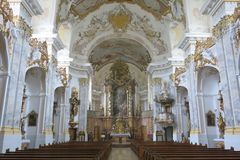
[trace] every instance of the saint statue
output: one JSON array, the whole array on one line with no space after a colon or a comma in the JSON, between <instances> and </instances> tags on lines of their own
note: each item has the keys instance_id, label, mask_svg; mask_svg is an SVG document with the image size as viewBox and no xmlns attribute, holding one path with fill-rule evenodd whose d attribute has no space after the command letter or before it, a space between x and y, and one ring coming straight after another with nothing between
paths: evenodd
<instances>
[{"instance_id":1,"label":"saint statue","mask_svg":"<svg viewBox=\"0 0 240 160\"><path fill-rule=\"evenodd\" d=\"M73 122L74 120L74 116L76 116L78 112L78 107L80 104L80 100L78 98L78 92L75 87L72 92L71 97L69 101L70 101L71 108L70 109L70 122Z\"/></svg>"},{"instance_id":2,"label":"saint statue","mask_svg":"<svg viewBox=\"0 0 240 160\"><path fill-rule=\"evenodd\" d=\"M224 138L225 128L226 125L222 116L221 112L219 113L218 124L220 136L220 138Z\"/></svg>"}]
</instances>

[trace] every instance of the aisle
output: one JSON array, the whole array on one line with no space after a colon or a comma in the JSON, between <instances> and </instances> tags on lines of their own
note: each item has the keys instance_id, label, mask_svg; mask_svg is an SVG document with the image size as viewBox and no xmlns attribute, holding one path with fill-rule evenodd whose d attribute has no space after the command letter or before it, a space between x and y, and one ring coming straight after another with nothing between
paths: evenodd
<instances>
[{"instance_id":1,"label":"aisle","mask_svg":"<svg viewBox=\"0 0 240 160\"><path fill-rule=\"evenodd\" d=\"M112 148L112 151L111 152L108 160L138 160L138 158L136 154L129 148Z\"/></svg>"}]
</instances>

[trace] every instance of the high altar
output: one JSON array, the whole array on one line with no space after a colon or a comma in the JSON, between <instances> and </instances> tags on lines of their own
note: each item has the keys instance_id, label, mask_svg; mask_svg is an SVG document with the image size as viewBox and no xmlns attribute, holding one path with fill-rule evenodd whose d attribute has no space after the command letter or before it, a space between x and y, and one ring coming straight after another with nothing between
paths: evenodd
<instances>
[{"instance_id":1,"label":"high altar","mask_svg":"<svg viewBox=\"0 0 240 160\"><path fill-rule=\"evenodd\" d=\"M116 61L110 69L110 75L105 79L104 88L106 100L105 98L106 105L102 108L102 113L99 113L96 119L92 121L96 124L91 123L89 119L88 126L88 130L91 130L91 125L95 125L93 137L97 137L96 132L98 130L97 132L106 135L106 137L111 137L116 142L126 142L127 139L136 136L138 132L139 124L139 117L135 105L135 90L136 84L135 80L131 78L130 72L127 64L121 61ZM94 112L89 111L89 116L90 118ZM98 129L95 127L98 126ZM97 136L100 137L102 136Z\"/></svg>"}]
</instances>

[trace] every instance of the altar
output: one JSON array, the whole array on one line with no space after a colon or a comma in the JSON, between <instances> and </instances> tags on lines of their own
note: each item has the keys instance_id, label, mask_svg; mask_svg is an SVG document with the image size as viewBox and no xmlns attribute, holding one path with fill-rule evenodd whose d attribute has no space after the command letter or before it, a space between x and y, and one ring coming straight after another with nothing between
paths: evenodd
<instances>
[{"instance_id":1,"label":"altar","mask_svg":"<svg viewBox=\"0 0 240 160\"><path fill-rule=\"evenodd\" d=\"M127 124L125 120L122 118L117 118L113 126L112 131L110 135L113 139L114 142L117 143L126 143L128 138L130 137L129 129Z\"/></svg>"},{"instance_id":2,"label":"altar","mask_svg":"<svg viewBox=\"0 0 240 160\"><path fill-rule=\"evenodd\" d=\"M128 138L130 137L130 133L121 133L123 134L119 133L118 134L116 133L112 133L110 134L112 137L114 142L117 143L126 143Z\"/></svg>"}]
</instances>

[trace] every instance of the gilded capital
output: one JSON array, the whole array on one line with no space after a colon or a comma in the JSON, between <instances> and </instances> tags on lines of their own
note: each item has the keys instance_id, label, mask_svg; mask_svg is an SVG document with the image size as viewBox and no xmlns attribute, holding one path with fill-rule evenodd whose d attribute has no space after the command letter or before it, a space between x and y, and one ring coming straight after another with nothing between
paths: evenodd
<instances>
[{"instance_id":1,"label":"gilded capital","mask_svg":"<svg viewBox=\"0 0 240 160\"><path fill-rule=\"evenodd\" d=\"M88 82L88 78L81 78L80 77L79 82L81 86L85 86L88 85L89 81Z\"/></svg>"}]
</instances>

